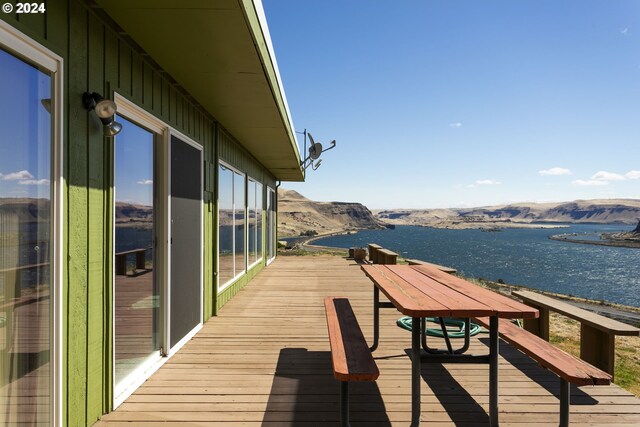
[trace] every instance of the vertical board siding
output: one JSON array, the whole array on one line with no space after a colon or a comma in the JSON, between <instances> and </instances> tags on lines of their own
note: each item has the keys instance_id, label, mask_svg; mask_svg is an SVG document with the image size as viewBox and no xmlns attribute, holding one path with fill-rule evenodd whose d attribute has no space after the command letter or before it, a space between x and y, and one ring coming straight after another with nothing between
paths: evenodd
<instances>
[{"instance_id":1,"label":"vertical board siding","mask_svg":"<svg viewBox=\"0 0 640 427\"><path fill-rule=\"evenodd\" d=\"M90 126L87 113L81 104L81 95L87 89L88 61L87 31L88 21L88 11L75 2L71 2L69 12L69 27L76 29L69 32L69 53L66 58L68 69L74 71L67 73L66 103L68 115L75 120L67 120L67 140L68 150L66 171L68 187L67 222L69 255L67 265L69 281L65 284L68 288L68 299L66 305L68 319L67 342L67 376L66 403L69 420L73 419L75 425L87 425L87 403L90 392L87 387L87 328L88 286L87 281L88 249L88 157L87 136Z\"/></svg>"},{"instance_id":2,"label":"vertical board siding","mask_svg":"<svg viewBox=\"0 0 640 427\"><path fill-rule=\"evenodd\" d=\"M63 195L65 208L63 254L65 261L63 272L63 424L71 426L90 425L112 409L113 321L112 317L113 245L113 140L102 137L102 126L94 115L84 110L81 100L84 91L94 91L111 98L116 91L169 125L200 143L204 149L204 262L204 321L212 316L265 266L266 257L218 296L215 275L217 268L217 162L222 159L263 184L263 249L266 249L266 186L275 187L275 179L232 136L176 89L165 73L156 69L140 55L109 25L81 0L46 1L47 13L27 16L0 14L0 18L62 57L64 62L64 130L63 152L66 189Z\"/></svg>"},{"instance_id":3,"label":"vertical board siding","mask_svg":"<svg viewBox=\"0 0 640 427\"><path fill-rule=\"evenodd\" d=\"M89 219L88 224L88 281L87 328L87 354L92 357L87 357L87 390L102 390L104 386L104 372L110 360L104 358L105 352L103 336L108 333L102 320L105 313L103 309L105 298L105 245L104 220L111 216L107 213L108 207L105 203L105 193L104 188L108 188L104 171L105 146L101 123L94 115L87 115L90 122L88 136L88 175L89 179L88 210ZM94 16L89 14L88 31L88 87L105 93L104 58L104 25ZM103 405L103 396L98 393L88 393L87 398L87 424L94 422L107 409Z\"/></svg>"}]
</instances>

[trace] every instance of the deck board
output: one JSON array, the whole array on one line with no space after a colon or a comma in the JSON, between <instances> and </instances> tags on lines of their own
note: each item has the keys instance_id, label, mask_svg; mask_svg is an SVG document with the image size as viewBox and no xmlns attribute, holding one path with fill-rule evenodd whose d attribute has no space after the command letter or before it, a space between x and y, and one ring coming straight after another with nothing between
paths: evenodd
<instances>
[{"instance_id":1,"label":"deck board","mask_svg":"<svg viewBox=\"0 0 640 427\"><path fill-rule=\"evenodd\" d=\"M205 324L202 330L115 411L103 417L97 426L120 426L124 424L176 426L323 426L338 425L339 383L333 378L323 302L325 296L348 296L366 338L372 340L372 284L357 264L339 257L311 256L306 257L280 257L253 280L212 319ZM351 421L353 426L408 426L410 421L410 361L406 353L410 346L410 333L394 325L400 313L391 309L381 309L381 345L374 354L381 375L376 383L352 383ZM488 424L488 365L423 364L422 401L424 426L475 426ZM500 374L500 425L526 426L557 425L559 415L559 379L518 351L501 341ZM572 387L571 425L576 426L609 425L640 425L640 399L614 385ZM478 335L471 343L471 350L487 351L488 335ZM435 339L430 344L444 346Z\"/></svg>"}]
</instances>

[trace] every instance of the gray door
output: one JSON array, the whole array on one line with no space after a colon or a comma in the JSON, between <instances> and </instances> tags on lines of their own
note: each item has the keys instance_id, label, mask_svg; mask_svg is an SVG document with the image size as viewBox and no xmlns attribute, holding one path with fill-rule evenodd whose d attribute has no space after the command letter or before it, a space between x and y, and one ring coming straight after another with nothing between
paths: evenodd
<instances>
[{"instance_id":1,"label":"gray door","mask_svg":"<svg viewBox=\"0 0 640 427\"><path fill-rule=\"evenodd\" d=\"M202 322L201 308L202 292L201 288L202 258L202 154L201 150L173 136L171 140L171 211L170 318L170 346L171 348Z\"/></svg>"}]
</instances>

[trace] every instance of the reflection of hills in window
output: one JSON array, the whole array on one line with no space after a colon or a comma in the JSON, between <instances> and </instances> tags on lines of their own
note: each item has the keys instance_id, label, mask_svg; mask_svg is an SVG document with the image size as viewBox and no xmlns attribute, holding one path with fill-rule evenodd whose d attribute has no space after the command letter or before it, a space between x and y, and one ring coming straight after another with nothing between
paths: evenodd
<instances>
[{"instance_id":1,"label":"reflection of hills in window","mask_svg":"<svg viewBox=\"0 0 640 427\"><path fill-rule=\"evenodd\" d=\"M43 198L0 198L0 222L3 216L11 214L17 215L20 222L48 222L50 218L50 200Z\"/></svg>"},{"instance_id":2,"label":"reflection of hills in window","mask_svg":"<svg viewBox=\"0 0 640 427\"><path fill-rule=\"evenodd\" d=\"M144 205L120 202L116 202L115 213L115 221L117 227L152 228L153 224L153 207Z\"/></svg>"},{"instance_id":3,"label":"reflection of hills in window","mask_svg":"<svg viewBox=\"0 0 640 427\"><path fill-rule=\"evenodd\" d=\"M233 221L234 219L233 210L221 209L219 211L219 225L222 226L233 226L234 222Z\"/></svg>"}]
</instances>

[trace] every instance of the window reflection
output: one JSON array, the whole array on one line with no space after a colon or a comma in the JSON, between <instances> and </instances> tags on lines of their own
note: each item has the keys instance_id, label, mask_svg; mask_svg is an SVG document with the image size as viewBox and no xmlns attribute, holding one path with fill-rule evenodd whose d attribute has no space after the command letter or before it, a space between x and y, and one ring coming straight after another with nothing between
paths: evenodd
<instances>
[{"instance_id":1,"label":"window reflection","mask_svg":"<svg viewBox=\"0 0 640 427\"><path fill-rule=\"evenodd\" d=\"M156 135L119 115L117 120L124 127L115 139L115 164L114 171L115 193L115 311L115 395L119 395L136 379L134 371L156 355L160 347L160 294L159 287L154 277L154 223L155 219L154 198L154 142Z\"/></svg>"},{"instance_id":2,"label":"window reflection","mask_svg":"<svg viewBox=\"0 0 640 427\"><path fill-rule=\"evenodd\" d=\"M0 48L0 359L0 421L5 425L48 425L50 416L49 402L50 388L50 312L51 308L50 245L51 214L50 191L51 167L51 77Z\"/></svg>"},{"instance_id":3,"label":"window reflection","mask_svg":"<svg viewBox=\"0 0 640 427\"><path fill-rule=\"evenodd\" d=\"M247 258L247 245L245 244L247 223L246 212L246 199L245 176L225 166L220 163L218 181L218 207L219 211L218 228L219 249L218 266L218 274L219 288L223 287L245 271Z\"/></svg>"}]
</instances>

